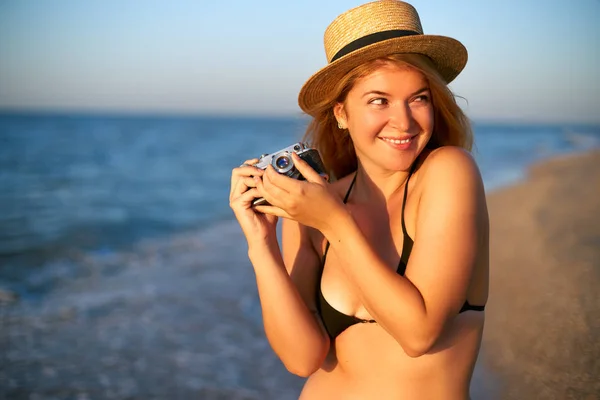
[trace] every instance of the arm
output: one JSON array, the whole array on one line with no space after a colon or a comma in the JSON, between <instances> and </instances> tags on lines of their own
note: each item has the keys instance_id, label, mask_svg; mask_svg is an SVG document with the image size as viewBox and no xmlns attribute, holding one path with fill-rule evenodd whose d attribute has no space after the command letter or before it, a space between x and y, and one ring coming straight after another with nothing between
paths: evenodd
<instances>
[{"instance_id":1,"label":"arm","mask_svg":"<svg viewBox=\"0 0 600 400\"><path fill-rule=\"evenodd\" d=\"M311 243L306 228L294 221L282 219L282 232L283 256L281 255L277 241L271 241L268 245L249 249L249 256L254 267L262 309L265 332L272 348L290 372L300 376L307 377L320 368L329 350L329 339L316 313L315 293L320 265L319 257Z\"/></svg>"},{"instance_id":2,"label":"arm","mask_svg":"<svg viewBox=\"0 0 600 400\"><path fill-rule=\"evenodd\" d=\"M444 148L432 153L427 161L427 169L422 177L424 186L417 213L415 242L404 278L382 261L372 248L351 216L342 209L332 217L324 233L331 243L331 248L342 261L345 271L358 290L360 299L373 318L395 338L409 356L415 357L427 353L442 333L447 321L457 315L465 299L467 290L487 223L484 191L479 172L471 156L463 150L455 148Z\"/></svg>"},{"instance_id":3,"label":"arm","mask_svg":"<svg viewBox=\"0 0 600 400\"><path fill-rule=\"evenodd\" d=\"M262 170L252 166L258 159L248 160L241 166L233 169L231 178L230 205L240 225L248 243L248 254L254 268L262 310L264 325L267 337L273 349L290 372L307 377L320 367L328 351L329 341L318 321L310 310L314 310L314 293L319 266L319 258L310 241L307 229L295 222L283 221L284 257L280 251L276 231L277 217L259 212L251 205L254 199L261 196L256 186L261 183Z\"/></svg>"}]
</instances>

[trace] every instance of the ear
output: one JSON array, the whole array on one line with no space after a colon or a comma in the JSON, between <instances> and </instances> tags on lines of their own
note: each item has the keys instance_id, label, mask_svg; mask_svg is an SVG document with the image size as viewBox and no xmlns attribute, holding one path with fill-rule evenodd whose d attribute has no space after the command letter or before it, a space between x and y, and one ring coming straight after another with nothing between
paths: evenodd
<instances>
[{"instance_id":1,"label":"ear","mask_svg":"<svg viewBox=\"0 0 600 400\"><path fill-rule=\"evenodd\" d=\"M344 104L342 103L336 103L336 104L333 109L333 112L338 124L341 128L342 129L347 129L348 124L347 123L347 116L344 108Z\"/></svg>"}]
</instances>

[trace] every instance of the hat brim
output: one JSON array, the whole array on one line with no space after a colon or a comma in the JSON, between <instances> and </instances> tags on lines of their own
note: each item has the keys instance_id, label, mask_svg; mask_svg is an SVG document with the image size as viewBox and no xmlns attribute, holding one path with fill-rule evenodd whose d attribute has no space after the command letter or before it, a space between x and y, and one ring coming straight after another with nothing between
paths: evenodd
<instances>
[{"instance_id":1,"label":"hat brim","mask_svg":"<svg viewBox=\"0 0 600 400\"><path fill-rule=\"evenodd\" d=\"M458 41L450 37L434 35L416 35L389 39L373 44L364 47L340 58L320 70L307 80L299 92L298 103L303 111L310 115L316 105L322 101L326 94L332 91L339 80L346 74L363 63L387 56L392 54L405 53L421 54L430 58L439 73L446 83L453 81L464 68L466 64L468 56L466 48Z\"/></svg>"}]
</instances>

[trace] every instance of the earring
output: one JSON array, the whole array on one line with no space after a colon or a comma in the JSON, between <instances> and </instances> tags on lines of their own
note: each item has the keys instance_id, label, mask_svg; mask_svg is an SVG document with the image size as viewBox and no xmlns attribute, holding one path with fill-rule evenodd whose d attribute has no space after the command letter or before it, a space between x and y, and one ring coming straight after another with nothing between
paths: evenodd
<instances>
[{"instance_id":1,"label":"earring","mask_svg":"<svg viewBox=\"0 0 600 400\"><path fill-rule=\"evenodd\" d=\"M338 128L342 130L344 129L340 122L338 122Z\"/></svg>"}]
</instances>

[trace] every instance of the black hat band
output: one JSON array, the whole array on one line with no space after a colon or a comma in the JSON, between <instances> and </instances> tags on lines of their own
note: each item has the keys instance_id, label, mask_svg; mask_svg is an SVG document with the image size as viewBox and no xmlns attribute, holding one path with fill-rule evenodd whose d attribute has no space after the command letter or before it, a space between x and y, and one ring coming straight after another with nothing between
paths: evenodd
<instances>
[{"instance_id":1,"label":"black hat band","mask_svg":"<svg viewBox=\"0 0 600 400\"><path fill-rule=\"evenodd\" d=\"M405 30L388 30L367 35L351 42L338 51L333 57L330 62L333 62L342 57L350 53L366 46L390 39L400 37L416 35L420 35L421 33L415 31Z\"/></svg>"}]
</instances>

